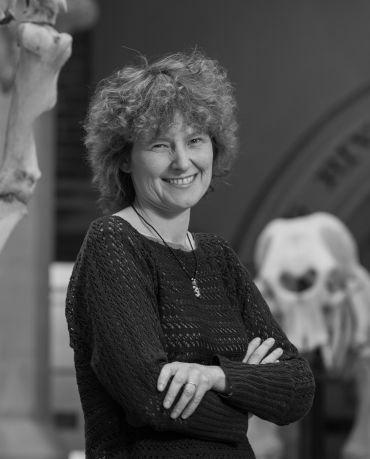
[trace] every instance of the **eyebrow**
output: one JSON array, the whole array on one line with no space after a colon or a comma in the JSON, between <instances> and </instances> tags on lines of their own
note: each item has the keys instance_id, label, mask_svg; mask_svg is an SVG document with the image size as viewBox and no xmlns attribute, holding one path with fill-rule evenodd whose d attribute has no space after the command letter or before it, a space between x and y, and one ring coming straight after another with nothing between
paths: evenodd
<instances>
[{"instance_id":1,"label":"eyebrow","mask_svg":"<svg viewBox=\"0 0 370 459\"><path fill-rule=\"evenodd\" d=\"M167 137L163 135L159 135L159 136L154 137L150 139L149 138L148 144L151 144L163 141L166 142L170 143L171 142L170 138Z\"/></svg>"},{"instance_id":2,"label":"eyebrow","mask_svg":"<svg viewBox=\"0 0 370 459\"><path fill-rule=\"evenodd\" d=\"M172 138L168 137L166 133L158 133L158 135L152 136L154 137L148 139L145 143L147 145L162 141L164 141L170 143L172 142ZM189 132L185 132L185 137L188 138L194 136L205 136L209 135L207 131L198 128L194 128L190 126L189 128L190 128Z\"/></svg>"},{"instance_id":3,"label":"eyebrow","mask_svg":"<svg viewBox=\"0 0 370 459\"><path fill-rule=\"evenodd\" d=\"M187 135L190 136L198 135L201 136L205 136L209 134L205 131L201 130L195 130L191 132Z\"/></svg>"}]
</instances>

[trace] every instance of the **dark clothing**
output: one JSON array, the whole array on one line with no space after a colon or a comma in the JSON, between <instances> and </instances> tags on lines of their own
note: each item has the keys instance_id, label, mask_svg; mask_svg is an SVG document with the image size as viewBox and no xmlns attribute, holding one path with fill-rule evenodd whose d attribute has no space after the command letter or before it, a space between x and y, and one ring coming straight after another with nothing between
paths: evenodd
<instances>
[{"instance_id":1,"label":"dark clothing","mask_svg":"<svg viewBox=\"0 0 370 459\"><path fill-rule=\"evenodd\" d=\"M77 380L85 418L86 458L196 458L255 458L246 436L249 412L278 424L287 424L304 416L311 406L314 390L314 381L307 362L297 352L276 323L260 294L235 254L225 241L213 235L197 233L195 237L198 262L198 281L202 298L196 298L189 279L167 247L140 234L129 223L117 216L99 218L92 223L79 253L69 285L66 310L71 345L74 350ZM189 418L173 420L162 404L165 393L157 390L157 381L162 365L173 361L192 362L206 365L219 364L225 372L229 395L208 391L196 410ZM260 365L242 364L249 341L258 336L262 338L273 337L284 352L279 363ZM173 249L190 274L195 269L193 252Z\"/></svg>"}]
</instances>

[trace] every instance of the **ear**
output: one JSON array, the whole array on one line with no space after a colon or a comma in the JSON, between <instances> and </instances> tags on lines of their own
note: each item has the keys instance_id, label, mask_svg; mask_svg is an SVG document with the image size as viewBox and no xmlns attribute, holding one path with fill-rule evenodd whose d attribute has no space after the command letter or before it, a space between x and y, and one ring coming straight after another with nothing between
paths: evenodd
<instances>
[{"instance_id":1,"label":"ear","mask_svg":"<svg viewBox=\"0 0 370 459\"><path fill-rule=\"evenodd\" d=\"M128 174L131 172L131 162L130 157L129 155L125 155L122 159L120 165L120 170Z\"/></svg>"}]
</instances>

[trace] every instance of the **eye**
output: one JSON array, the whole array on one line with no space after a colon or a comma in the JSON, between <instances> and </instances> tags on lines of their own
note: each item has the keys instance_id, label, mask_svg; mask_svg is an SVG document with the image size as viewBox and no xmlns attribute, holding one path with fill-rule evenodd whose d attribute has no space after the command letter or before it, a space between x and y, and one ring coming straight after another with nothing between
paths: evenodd
<instances>
[{"instance_id":1,"label":"eye","mask_svg":"<svg viewBox=\"0 0 370 459\"><path fill-rule=\"evenodd\" d=\"M204 138L200 136L196 136L198 137L191 138L189 142L191 146L192 145L197 145L203 142Z\"/></svg>"},{"instance_id":2,"label":"eye","mask_svg":"<svg viewBox=\"0 0 370 459\"><path fill-rule=\"evenodd\" d=\"M170 148L171 147L167 144L163 143L156 143L152 145L151 148L153 150L159 151L160 150L166 150Z\"/></svg>"}]
</instances>

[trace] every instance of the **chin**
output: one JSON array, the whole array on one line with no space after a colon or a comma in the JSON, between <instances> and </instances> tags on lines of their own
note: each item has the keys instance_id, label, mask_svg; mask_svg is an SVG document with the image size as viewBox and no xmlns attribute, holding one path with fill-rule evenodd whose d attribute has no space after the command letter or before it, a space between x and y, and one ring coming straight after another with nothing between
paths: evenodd
<instances>
[{"instance_id":1,"label":"chin","mask_svg":"<svg viewBox=\"0 0 370 459\"><path fill-rule=\"evenodd\" d=\"M167 203L165 205L169 210L172 209L178 211L182 211L190 209L199 203L199 202L206 193L207 189L201 192L197 191L199 192L194 193L194 190L190 195L190 192L187 196L183 195L177 196L174 194L168 199L166 199Z\"/></svg>"},{"instance_id":2,"label":"chin","mask_svg":"<svg viewBox=\"0 0 370 459\"><path fill-rule=\"evenodd\" d=\"M172 202L172 203L168 205L168 208L173 208L171 209L183 211L190 209L196 205L200 200L201 198L197 199L195 199L183 201Z\"/></svg>"},{"instance_id":3,"label":"chin","mask_svg":"<svg viewBox=\"0 0 370 459\"><path fill-rule=\"evenodd\" d=\"M183 201L182 204L184 208L191 208L198 204L204 195L204 193L200 195L199 196L188 199Z\"/></svg>"}]
</instances>

